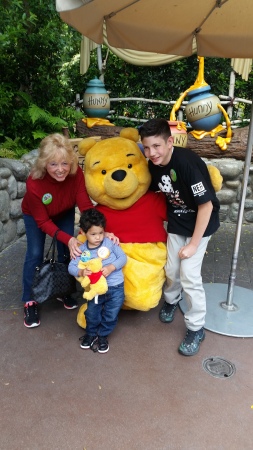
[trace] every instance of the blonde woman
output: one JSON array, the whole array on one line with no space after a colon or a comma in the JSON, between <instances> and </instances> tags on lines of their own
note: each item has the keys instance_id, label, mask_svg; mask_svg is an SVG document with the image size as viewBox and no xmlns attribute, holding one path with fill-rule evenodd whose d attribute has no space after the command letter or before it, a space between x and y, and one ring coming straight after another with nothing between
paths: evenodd
<instances>
[{"instance_id":1,"label":"blonde woman","mask_svg":"<svg viewBox=\"0 0 253 450\"><path fill-rule=\"evenodd\" d=\"M78 159L72 147L71 142L62 135L57 133L48 136L41 141L38 157L27 180L26 186L27 190L22 203L22 209L27 238L27 248L23 271L23 293L22 300L24 304L24 325L28 328L38 327L40 323L37 303L32 299L31 289L35 268L42 263L44 254L44 247L46 235L53 237L57 231L58 261L63 262L66 255L74 258L80 255L78 242L74 236L74 226L75 206L77 205L81 212L93 206L86 190L83 172L78 165ZM73 309L78 307L77 302L70 297L63 297L64 308Z\"/></svg>"}]
</instances>

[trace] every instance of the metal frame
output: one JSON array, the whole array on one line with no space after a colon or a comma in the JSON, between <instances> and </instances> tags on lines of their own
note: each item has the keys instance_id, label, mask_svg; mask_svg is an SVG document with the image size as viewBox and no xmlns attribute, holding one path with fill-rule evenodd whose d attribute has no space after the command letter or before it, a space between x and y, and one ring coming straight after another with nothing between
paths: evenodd
<instances>
[{"instance_id":1,"label":"metal frame","mask_svg":"<svg viewBox=\"0 0 253 450\"><path fill-rule=\"evenodd\" d=\"M248 136L243 178L242 183L242 191L239 206L234 245L231 263L231 269L228 284L211 283L204 285L206 293L207 303L207 311L205 328L216 333L236 337L253 337L253 291L251 290L235 286L236 274L243 218L244 209L251 161L253 141L253 103L252 101L251 112L251 117ZM184 312L188 309L184 300L180 304L180 309Z\"/></svg>"}]
</instances>

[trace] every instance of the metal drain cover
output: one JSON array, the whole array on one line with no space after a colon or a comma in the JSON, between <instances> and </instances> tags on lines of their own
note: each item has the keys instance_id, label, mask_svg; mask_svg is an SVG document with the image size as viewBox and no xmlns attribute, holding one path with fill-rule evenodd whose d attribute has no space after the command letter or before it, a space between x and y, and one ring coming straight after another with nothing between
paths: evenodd
<instances>
[{"instance_id":1,"label":"metal drain cover","mask_svg":"<svg viewBox=\"0 0 253 450\"><path fill-rule=\"evenodd\" d=\"M206 372L217 378L228 378L232 376L235 372L235 367L233 363L222 358L218 357L212 357L205 359L203 362L203 367Z\"/></svg>"}]
</instances>

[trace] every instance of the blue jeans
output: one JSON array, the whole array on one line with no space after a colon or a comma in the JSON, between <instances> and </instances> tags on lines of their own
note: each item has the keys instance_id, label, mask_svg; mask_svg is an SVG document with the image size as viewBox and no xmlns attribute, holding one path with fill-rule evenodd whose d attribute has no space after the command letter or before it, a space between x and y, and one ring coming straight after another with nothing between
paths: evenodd
<instances>
[{"instance_id":1,"label":"blue jeans","mask_svg":"<svg viewBox=\"0 0 253 450\"><path fill-rule=\"evenodd\" d=\"M87 334L93 336L108 336L112 332L116 325L118 320L118 315L124 301L124 283L113 286L108 286L108 291L104 294L98 296L98 305L92 300L88 301L88 306L86 312L85 310L86 322L87 322L86 329Z\"/></svg>"},{"instance_id":2,"label":"blue jeans","mask_svg":"<svg viewBox=\"0 0 253 450\"><path fill-rule=\"evenodd\" d=\"M35 268L43 262L44 256L44 249L46 234L40 229L38 227L33 217L25 214L23 216L26 230L27 242L27 248L23 270L23 290L22 301L25 302L32 300L31 294L32 296L31 290ZM67 211L63 217L55 222L55 223L60 230L65 232L72 236L74 235L74 226L75 208ZM67 246L57 240L58 261L63 263L66 256L69 257L69 250Z\"/></svg>"}]
</instances>

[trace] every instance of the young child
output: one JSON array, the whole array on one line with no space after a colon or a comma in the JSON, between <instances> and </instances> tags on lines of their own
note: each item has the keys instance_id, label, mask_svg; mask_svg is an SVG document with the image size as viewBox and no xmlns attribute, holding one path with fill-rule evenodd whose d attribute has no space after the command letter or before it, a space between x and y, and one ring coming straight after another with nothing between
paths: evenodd
<instances>
[{"instance_id":1,"label":"young child","mask_svg":"<svg viewBox=\"0 0 253 450\"><path fill-rule=\"evenodd\" d=\"M126 263L127 258L122 249L108 238L106 238L104 230L106 222L104 215L92 207L82 213L80 219L80 232L85 235L87 240L80 247L82 255L71 260L68 270L70 274L76 277L82 277L91 275L91 271L84 269L79 269L78 264L83 254L86 260L99 256L99 249L106 247L109 255L103 262L102 272L107 281L108 287L108 291L104 294L98 296L98 299L89 300L85 314L87 326L86 327L86 334L80 338L81 342L80 347L84 349L91 349L96 350L100 353L106 353L109 349L107 337L113 330L117 323L118 315L124 301L124 282L122 268Z\"/></svg>"},{"instance_id":2,"label":"young child","mask_svg":"<svg viewBox=\"0 0 253 450\"><path fill-rule=\"evenodd\" d=\"M199 350L200 344L205 338L204 328L206 311L206 299L202 281L201 272L202 262L210 236L219 228L219 202L215 194L206 165L201 158L189 149L173 147L173 140L168 122L164 119L151 119L140 127L139 131L145 155L149 160L149 168L152 178L150 189L163 191L167 197L168 213L168 236L167 245L168 255L165 269L167 278L164 289L164 297L165 301L158 316L162 322L172 323L183 290L189 308L184 316L187 332L178 350L182 355L189 356L196 354Z\"/></svg>"}]
</instances>

